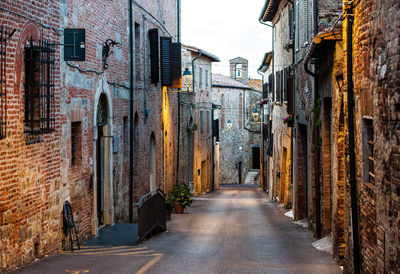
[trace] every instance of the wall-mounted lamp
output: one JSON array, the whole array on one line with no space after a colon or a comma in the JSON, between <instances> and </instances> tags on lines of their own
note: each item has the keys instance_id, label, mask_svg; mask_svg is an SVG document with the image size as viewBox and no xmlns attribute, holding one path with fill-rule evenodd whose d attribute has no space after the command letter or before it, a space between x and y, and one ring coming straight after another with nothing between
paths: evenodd
<instances>
[{"instance_id":1,"label":"wall-mounted lamp","mask_svg":"<svg viewBox=\"0 0 400 274\"><path fill-rule=\"evenodd\" d=\"M182 81L184 86L186 87L187 91L189 91L189 90L192 85L193 76L192 75L188 68L185 68L185 71L183 72Z\"/></svg>"},{"instance_id":2,"label":"wall-mounted lamp","mask_svg":"<svg viewBox=\"0 0 400 274\"><path fill-rule=\"evenodd\" d=\"M232 121L228 120L227 123L227 129L230 130L232 126Z\"/></svg>"},{"instance_id":3,"label":"wall-mounted lamp","mask_svg":"<svg viewBox=\"0 0 400 274\"><path fill-rule=\"evenodd\" d=\"M256 122L258 122L259 116L259 110L258 109L254 109L252 113L253 120Z\"/></svg>"},{"instance_id":4,"label":"wall-mounted lamp","mask_svg":"<svg viewBox=\"0 0 400 274\"><path fill-rule=\"evenodd\" d=\"M335 79L336 81L340 91L342 90L341 87L342 89L344 79L343 76L343 70L342 68L338 70L335 73Z\"/></svg>"}]
</instances>

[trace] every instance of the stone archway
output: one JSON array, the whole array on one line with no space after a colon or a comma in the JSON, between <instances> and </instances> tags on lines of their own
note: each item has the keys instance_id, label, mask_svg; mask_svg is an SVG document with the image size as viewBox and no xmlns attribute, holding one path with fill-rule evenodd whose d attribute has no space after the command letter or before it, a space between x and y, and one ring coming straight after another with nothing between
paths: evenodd
<instances>
[{"instance_id":1,"label":"stone archway","mask_svg":"<svg viewBox=\"0 0 400 274\"><path fill-rule=\"evenodd\" d=\"M93 164L94 181L93 210L93 234L97 236L100 226L109 225L114 222L113 184L112 168L113 164L112 157L112 134L113 130L112 117L112 98L110 89L105 79L101 77L96 86L96 91L94 101L93 130L93 153L94 157Z\"/></svg>"}]
</instances>

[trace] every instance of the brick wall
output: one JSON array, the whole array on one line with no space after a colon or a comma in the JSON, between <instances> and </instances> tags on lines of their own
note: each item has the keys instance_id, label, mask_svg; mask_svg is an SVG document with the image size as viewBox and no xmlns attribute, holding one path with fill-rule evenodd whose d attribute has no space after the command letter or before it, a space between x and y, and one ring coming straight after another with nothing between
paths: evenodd
<instances>
[{"instance_id":1,"label":"brick wall","mask_svg":"<svg viewBox=\"0 0 400 274\"><path fill-rule=\"evenodd\" d=\"M33 144L27 144L24 135L25 70L24 59L24 47L31 36L37 43L40 38L60 43L59 27L60 19L59 6L57 2L45 0L33 3L24 1L7 1L0 2L0 25L4 25L9 32L15 29L15 33L9 41L7 51L7 66L6 70L7 88L7 137L0 142L0 271L29 262L37 258L53 252L60 248L60 230L62 203L60 199L60 193L63 183L60 179L60 164L61 152L58 140L61 133L60 99L61 95L60 80L60 51L57 47L55 54L55 112L56 116L55 131L51 133L43 134L40 142ZM46 24L46 28L38 23Z\"/></svg>"}]
</instances>

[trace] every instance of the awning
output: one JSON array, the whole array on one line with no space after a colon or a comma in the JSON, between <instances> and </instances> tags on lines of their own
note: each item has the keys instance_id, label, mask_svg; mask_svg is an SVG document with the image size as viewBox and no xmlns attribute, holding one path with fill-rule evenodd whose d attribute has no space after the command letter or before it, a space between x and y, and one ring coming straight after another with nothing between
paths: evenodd
<instances>
[{"instance_id":1,"label":"awning","mask_svg":"<svg viewBox=\"0 0 400 274\"><path fill-rule=\"evenodd\" d=\"M307 73L311 74L311 75L315 76L315 74L308 69L308 65L310 61L315 64L320 62L321 59L325 58L327 54L325 49L332 44L338 41L342 41L342 30L340 26L339 28L335 29L329 28L324 31L317 34L314 38L311 44L304 60L304 67Z\"/></svg>"}]
</instances>

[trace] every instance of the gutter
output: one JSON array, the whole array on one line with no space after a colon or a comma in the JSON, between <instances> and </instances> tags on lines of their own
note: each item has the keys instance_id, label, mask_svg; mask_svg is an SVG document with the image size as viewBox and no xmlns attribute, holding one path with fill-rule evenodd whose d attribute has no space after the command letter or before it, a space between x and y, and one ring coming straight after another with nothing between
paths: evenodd
<instances>
[{"instance_id":1,"label":"gutter","mask_svg":"<svg viewBox=\"0 0 400 274\"><path fill-rule=\"evenodd\" d=\"M355 105L354 98L353 69L353 46L352 42L354 17L353 2L345 6L346 15L347 17L346 41L347 61L346 59L347 67L347 97L348 117L349 149L349 159L350 179L349 177L351 200L351 209L352 231L353 253L353 269L354 273L360 273L360 254L359 231L359 224L357 192L356 169L355 142L354 110Z\"/></svg>"},{"instance_id":2,"label":"gutter","mask_svg":"<svg viewBox=\"0 0 400 274\"><path fill-rule=\"evenodd\" d=\"M199 49L199 51L198 49L199 55L192 60L192 70L193 78L192 80L193 92L195 92L195 67L194 62L203 55L202 50Z\"/></svg>"},{"instance_id":3,"label":"gutter","mask_svg":"<svg viewBox=\"0 0 400 274\"><path fill-rule=\"evenodd\" d=\"M133 157L134 159L133 150L134 145L133 142L134 128L133 130L134 125L133 96L133 86L134 82L133 79L134 63L133 54L134 50L133 39L133 0L128 1L129 6L128 11L129 9L129 46L130 50L129 59L129 66L130 70L129 75L130 81L129 90L130 94L129 99L129 112L130 120L129 145L130 149L129 154L129 222L133 223Z\"/></svg>"}]
</instances>

